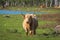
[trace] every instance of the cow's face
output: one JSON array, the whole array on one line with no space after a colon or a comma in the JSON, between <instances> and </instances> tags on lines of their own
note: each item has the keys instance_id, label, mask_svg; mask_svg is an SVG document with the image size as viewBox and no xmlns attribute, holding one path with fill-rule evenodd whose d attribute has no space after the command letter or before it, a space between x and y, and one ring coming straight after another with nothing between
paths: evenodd
<instances>
[{"instance_id":1,"label":"cow's face","mask_svg":"<svg viewBox=\"0 0 60 40\"><path fill-rule=\"evenodd\" d=\"M31 24L32 20L32 16L30 15L25 15L24 20L27 22L25 23Z\"/></svg>"}]
</instances>

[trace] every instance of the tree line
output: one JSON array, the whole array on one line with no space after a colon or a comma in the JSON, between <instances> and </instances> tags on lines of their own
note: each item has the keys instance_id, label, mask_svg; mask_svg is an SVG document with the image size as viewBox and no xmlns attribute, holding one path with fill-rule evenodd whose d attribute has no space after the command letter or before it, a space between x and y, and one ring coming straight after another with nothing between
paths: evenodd
<instances>
[{"instance_id":1,"label":"tree line","mask_svg":"<svg viewBox=\"0 0 60 40\"><path fill-rule=\"evenodd\" d=\"M2 7L9 6L21 6L26 7L24 6L30 7L35 6L44 8L44 7L48 8L46 7L60 7L60 0L0 0L0 6L4 6Z\"/></svg>"}]
</instances>

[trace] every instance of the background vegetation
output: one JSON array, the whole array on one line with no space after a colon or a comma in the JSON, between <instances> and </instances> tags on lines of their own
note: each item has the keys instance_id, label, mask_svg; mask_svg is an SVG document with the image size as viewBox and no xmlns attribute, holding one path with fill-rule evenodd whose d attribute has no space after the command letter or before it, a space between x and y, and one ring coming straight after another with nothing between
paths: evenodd
<instances>
[{"instance_id":1,"label":"background vegetation","mask_svg":"<svg viewBox=\"0 0 60 40\"><path fill-rule=\"evenodd\" d=\"M0 6L4 7L3 8L7 6L13 6L26 7L30 7L35 6L36 8L36 6L41 8L45 8L52 7L59 8L60 6L60 0L0 0Z\"/></svg>"}]
</instances>

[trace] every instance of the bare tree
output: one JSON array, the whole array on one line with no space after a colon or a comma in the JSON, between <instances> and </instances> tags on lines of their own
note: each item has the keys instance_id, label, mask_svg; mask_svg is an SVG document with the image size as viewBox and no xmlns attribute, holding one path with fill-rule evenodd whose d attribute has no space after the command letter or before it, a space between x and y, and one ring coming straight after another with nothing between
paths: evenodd
<instances>
[{"instance_id":1,"label":"bare tree","mask_svg":"<svg viewBox=\"0 0 60 40\"><path fill-rule=\"evenodd\" d=\"M46 7L48 7L48 0L45 0L46 4Z\"/></svg>"},{"instance_id":2,"label":"bare tree","mask_svg":"<svg viewBox=\"0 0 60 40\"><path fill-rule=\"evenodd\" d=\"M53 0L50 0L50 7L52 7L52 4Z\"/></svg>"},{"instance_id":3,"label":"bare tree","mask_svg":"<svg viewBox=\"0 0 60 40\"><path fill-rule=\"evenodd\" d=\"M55 0L55 5L53 6L57 7L58 5L58 0Z\"/></svg>"},{"instance_id":4,"label":"bare tree","mask_svg":"<svg viewBox=\"0 0 60 40\"><path fill-rule=\"evenodd\" d=\"M60 7L60 0L58 0L58 7Z\"/></svg>"}]
</instances>

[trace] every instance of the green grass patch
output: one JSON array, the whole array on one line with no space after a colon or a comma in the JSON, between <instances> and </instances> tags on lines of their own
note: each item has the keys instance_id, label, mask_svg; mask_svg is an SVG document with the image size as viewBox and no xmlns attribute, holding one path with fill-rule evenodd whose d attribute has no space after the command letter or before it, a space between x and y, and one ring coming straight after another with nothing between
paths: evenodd
<instances>
[{"instance_id":1,"label":"green grass patch","mask_svg":"<svg viewBox=\"0 0 60 40\"><path fill-rule=\"evenodd\" d=\"M42 29L38 28L41 27L42 24L43 26L47 23L50 24L54 24L56 22L52 21L45 21L41 20L43 21L39 20L39 25L41 25L37 28L36 32L37 30L37 34L33 36L27 36L26 37L25 32L22 26L23 19L21 15L8 15L11 17L7 17L4 15L0 15L0 40L60 40L60 36L55 36L50 34L54 31L49 28ZM48 34L48 36L43 35L44 33Z\"/></svg>"}]
</instances>

